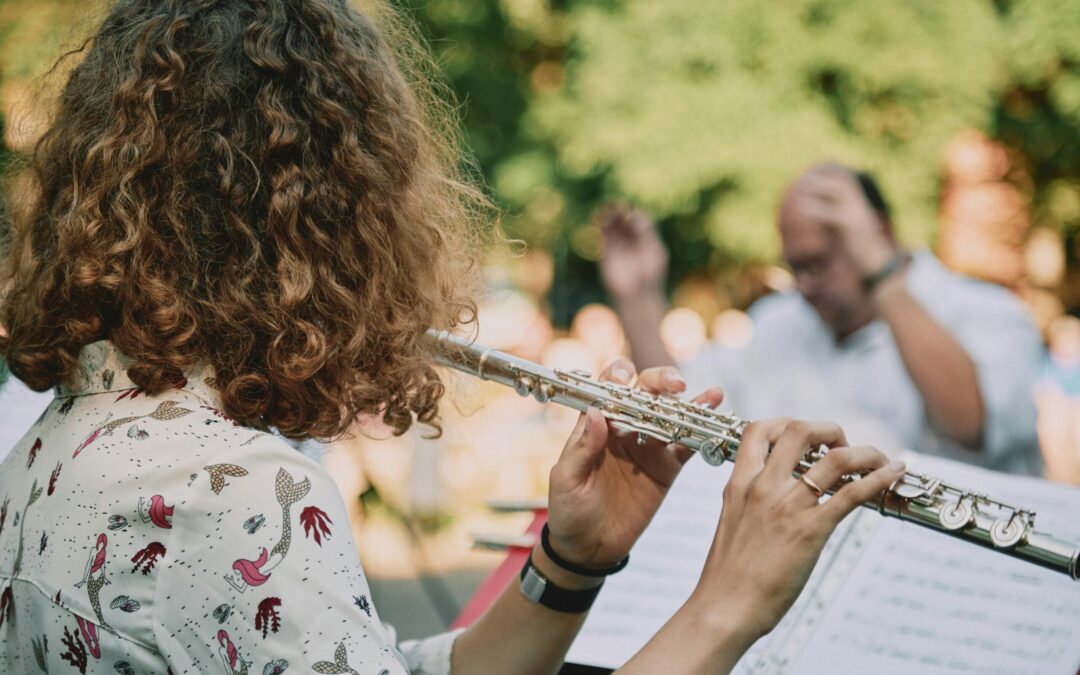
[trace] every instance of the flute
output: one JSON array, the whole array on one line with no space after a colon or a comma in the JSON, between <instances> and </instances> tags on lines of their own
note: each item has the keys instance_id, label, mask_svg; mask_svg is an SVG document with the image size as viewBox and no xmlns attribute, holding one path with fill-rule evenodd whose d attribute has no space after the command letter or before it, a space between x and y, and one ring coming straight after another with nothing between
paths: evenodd
<instances>
[{"instance_id":1,"label":"flute","mask_svg":"<svg viewBox=\"0 0 1080 675\"><path fill-rule=\"evenodd\" d=\"M613 382L597 382L586 372L551 369L494 349L487 349L445 332L428 331L432 352L439 363L477 377L510 386L521 396L531 396L541 403L553 402L581 411L597 407L615 429L636 434L639 445L651 437L665 443L678 443L699 453L706 463L716 466L735 459L743 432L750 422L731 415L719 413L703 405L667 396L657 396ZM916 524L1067 575L1080 580L1080 546L1035 530L1035 511L1009 505L973 491L945 483L941 479L909 471L880 495L862 504L882 514ZM810 448L793 471L796 476L803 474L827 453L827 447ZM857 474L842 477L842 485L860 478Z\"/></svg>"}]
</instances>

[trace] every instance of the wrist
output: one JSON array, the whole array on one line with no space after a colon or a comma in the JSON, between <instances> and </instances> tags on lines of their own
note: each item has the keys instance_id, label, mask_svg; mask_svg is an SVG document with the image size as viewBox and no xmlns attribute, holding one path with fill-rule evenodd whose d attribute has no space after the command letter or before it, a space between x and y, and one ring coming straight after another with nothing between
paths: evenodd
<instances>
[{"instance_id":1,"label":"wrist","mask_svg":"<svg viewBox=\"0 0 1080 675\"><path fill-rule=\"evenodd\" d=\"M862 280L864 291L871 296L875 295L881 286L897 279L903 275L910 259L910 254L900 249L896 249L882 261L863 274Z\"/></svg>"},{"instance_id":2,"label":"wrist","mask_svg":"<svg viewBox=\"0 0 1080 675\"><path fill-rule=\"evenodd\" d=\"M696 633L707 635L718 651L728 653L732 651L741 654L768 631L760 629L753 619L751 613L745 609L740 609L735 603L710 601L696 591L678 612L694 629Z\"/></svg>"},{"instance_id":3,"label":"wrist","mask_svg":"<svg viewBox=\"0 0 1080 675\"><path fill-rule=\"evenodd\" d=\"M622 310L633 310L643 304L649 307L658 305L662 307L666 302L662 285L658 283L646 283L632 290L619 292L611 294L612 300L616 307Z\"/></svg>"},{"instance_id":4,"label":"wrist","mask_svg":"<svg viewBox=\"0 0 1080 675\"><path fill-rule=\"evenodd\" d=\"M548 559L555 565L563 570L577 575L595 578L602 578L621 571L629 562L628 554L610 564L600 565L583 564L561 555L552 542L552 535L549 523L545 523L542 530L540 540L541 546Z\"/></svg>"},{"instance_id":5,"label":"wrist","mask_svg":"<svg viewBox=\"0 0 1080 675\"><path fill-rule=\"evenodd\" d=\"M541 545L536 545L532 552L533 565L538 572L557 586L570 590L582 590L594 588L602 584L604 577L592 577L573 573L562 568L555 564L546 553Z\"/></svg>"}]
</instances>

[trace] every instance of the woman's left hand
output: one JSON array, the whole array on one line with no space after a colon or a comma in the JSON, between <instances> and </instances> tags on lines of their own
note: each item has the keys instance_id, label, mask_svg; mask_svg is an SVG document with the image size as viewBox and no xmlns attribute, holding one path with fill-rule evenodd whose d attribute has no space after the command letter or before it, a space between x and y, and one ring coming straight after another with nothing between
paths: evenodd
<instances>
[{"instance_id":1,"label":"woman's left hand","mask_svg":"<svg viewBox=\"0 0 1080 675\"><path fill-rule=\"evenodd\" d=\"M600 411L593 408L582 414L558 461L551 471L549 491L549 522L551 544L555 552L566 560L588 568L599 569L610 567L625 557L653 517L681 469L694 453L682 445L668 444L649 438L639 445L637 433L618 431L608 423ZM673 367L662 367L644 370L638 378L637 387L651 394L677 394L686 390L686 384ZM634 378L634 366L620 359L612 364L600 375L599 380L627 384ZM718 406L724 396L720 389L708 389L693 400L711 407Z\"/></svg>"}]
</instances>

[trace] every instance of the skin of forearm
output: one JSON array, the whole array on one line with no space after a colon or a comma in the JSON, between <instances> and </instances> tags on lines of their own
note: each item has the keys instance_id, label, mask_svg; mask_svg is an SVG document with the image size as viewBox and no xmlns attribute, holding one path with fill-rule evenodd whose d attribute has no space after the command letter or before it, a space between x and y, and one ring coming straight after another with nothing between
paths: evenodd
<instances>
[{"instance_id":1,"label":"skin of forearm","mask_svg":"<svg viewBox=\"0 0 1080 675\"><path fill-rule=\"evenodd\" d=\"M629 662L615 672L619 675L653 675L658 672L667 675L725 675L731 671L758 636L748 632L745 622L739 621L739 611L701 600L695 594Z\"/></svg>"},{"instance_id":2,"label":"skin of forearm","mask_svg":"<svg viewBox=\"0 0 1080 675\"><path fill-rule=\"evenodd\" d=\"M908 291L902 275L895 275L880 284L874 292L873 300L879 314L890 327L907 371L922 396L929 414L937 426L954 442L975 451L982 445L985 414L974 362L952 335L926 311L924 307Z\"/></svg>"},{"instance_id":3,"label":"skin of forearm","mask_svg":"<svg viewBox=\"0 0 1080 675\"><path fill-rule=\"evenodd\" d=\"M456 639L452 655L452 675L490 675L510 673L525 675L554 675L562 665L567 651L584 622L586 613L574 614L555 611L532 602L524 596L516 579L484 615ZM572 574L554 566L538 545L533 552L533 563L542 576L561 588L583 589L595 586L599 579Z\"/></svg>"},{"instance_id":4,"label":"skin of forearm","mask_svg":"<svg viewBox=\"0 0 1080 675\"><path fill-rule=\"evenodd\" d=\"M631 358L638 370L654 367L676 365L674 360L663 345L660 333L660 325L666 310L666 302L661 289L650 289L633 297L615 298L614 302L616 310L621 320L631 351Z\"/></svg>"},{"instance_id":5,"label":"skin of forearm","mask_svg":"<svg viewBox=\"0 0 1080 675\"><path fill-rule=\"evenodd\" d=\"M586 615L555 612L528 601L514 583L505 591L487 613L457 639L452 654L452 675L482 675L510 673L517 675L554 675L563 664L566 653L584 622ZM629 662L615 672L619 675L651 675L662 672L666 675L727 675L758 636L752 633L748 623L739 619L745 613L695 594ZM538 547L534 552L534 564L543 575L563 588L586 588L596 583L595 579L571 574L554 567Z\"/></svg>"}]
</instances>

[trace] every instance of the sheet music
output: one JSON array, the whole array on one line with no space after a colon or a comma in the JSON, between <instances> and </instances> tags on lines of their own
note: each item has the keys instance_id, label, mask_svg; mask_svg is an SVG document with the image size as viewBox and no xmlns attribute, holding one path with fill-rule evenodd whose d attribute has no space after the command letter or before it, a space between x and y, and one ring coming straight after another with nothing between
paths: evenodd
<instances>
[{"instance_id":1,"label":"sheet music","mask_svg":"<svg viewBox=\"0 0 1080 675\"><path fill-rule=\"evenodd\" d=\"M840 665L848 672L943 674L974 673L1000 675L1075 675L1080 667L1080 581L921 528L883 518L857 565L811 635L804 639L801 652L785 659L789 665L774 672L812 674L833 671ZM1080 490L1032 479L1000 474L923 456L910 459L908 465L957 485L975 488L1005 502L1035 508L1037 527L1066 540L1080 541Z\"/></svg>"},{"instance_id":2,"label":"sheet music","mask_svg":"<svg viewBox=\"0 0 1080 675\"><path fill-rule=\"evenodd\" d=\"M731 472L732 464L712 468L696 457L684 470L656 516L633 550L630 563L625 570L608 579L581 632L569 651L567 662L613 669L622 665L641 649L686 600L696 585L715 532L722 506L722 492ZM815 579L825 575L839 550L854 550L837 546L847 532L847 522L831 538L808 585L815 586ZM740 663L739 670L747 673L769 642L767 636L755 646ZM802 607L820 601L811 594L804 593L784 622L792 620Z\"/></svg>"},{"instance_id":3,"label":"sheet music","mask_svg":"<svg viewBox=\"0 0 1080 675\"><path fill-rule=\"evenodd\" d=\"M1080 582L922 528L860 510L843 523L829 542L805 590L781 624L748 652L735 668L742 675L803 674L841 672L945 674L964 673L1076 675L1080 660ZM569 662L608 668L620 667L653 636L690 595L699 576L720 513L722 491L731 467L713 468L695 459L686 469L653 522L634 549L628 569L609 579L568 656ZM910 467L995 496L1002 501L1036 508L1038 528L1068 540L1080 542L1080 489L988 471L920 455L908 458Z\"/></svg>"},{"instance_id":4,"label":"sheet music","mask_svg":"<svg viewBox=\"0 0 1080 675\"><path fill-rule=\"evenodd\" d=\"M634 548L627 568L607 580L567 658L568 662L614 669L622 665L648 641L685 601L695 587L710 546L722 506L722 491L731 472L731 465L712 467L695 457L684 469L652 522Z\"/></svg>"}]
</instances>

